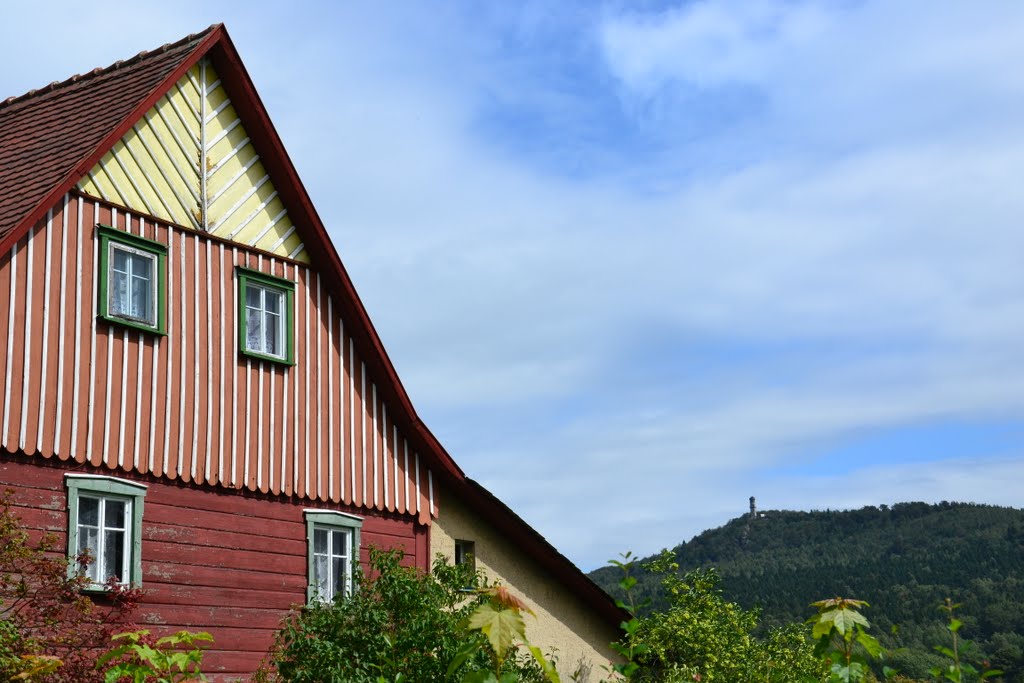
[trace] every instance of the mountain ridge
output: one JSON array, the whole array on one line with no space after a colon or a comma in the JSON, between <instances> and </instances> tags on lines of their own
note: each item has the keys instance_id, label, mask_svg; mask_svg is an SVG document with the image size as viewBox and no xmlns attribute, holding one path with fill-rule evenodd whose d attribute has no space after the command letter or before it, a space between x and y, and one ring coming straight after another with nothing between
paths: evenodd
<instances>
[{"instance_id":1,"label":"mountain ridge","mask_svg":"<svg viewBox=\"0 0 1024 683\"><path fill-rule=\"evenodd\" d=\"M745 514L676 546L671 551L682 572L713 566L721 576L724 597L748 609L760 608L762 628L803 621L814 612L809 606L812 601L839 596L866 600L871 606L865 613L890 647L904 647L913 652L929 652L947 636L937 606L948 596L960 604L965 634L1006 671L1024 671L1024 509L945 501L937 504L910 502L848 510L800 511L772 510ZM634 597L651 600L653 610L665 607L657 577L639 568ZM619 571L609 567L592 571L590 577L615 597ZM925 658L920 662L904 662L905 670L919 668Z\"/></svg>"}]
</instances>

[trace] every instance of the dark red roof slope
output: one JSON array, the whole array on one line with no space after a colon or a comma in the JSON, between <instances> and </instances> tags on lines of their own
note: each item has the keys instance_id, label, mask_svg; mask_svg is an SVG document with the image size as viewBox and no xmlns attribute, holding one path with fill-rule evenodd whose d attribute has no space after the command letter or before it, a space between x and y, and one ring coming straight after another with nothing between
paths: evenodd
<instances>
[{"instance_id":1,"label":"dark red roof slope","mask_svg":"<svg viewBox=\"0 0 1024 683\"><path fill-rule=\"evenodd\" d=\"M130 59L0 102L0 242L30 215L50 194L79 170L74 182L89 169L78 169L120 124L162 83L188 59L215 27L150 52L144 52Z\"/></svg>"}]
</instances>

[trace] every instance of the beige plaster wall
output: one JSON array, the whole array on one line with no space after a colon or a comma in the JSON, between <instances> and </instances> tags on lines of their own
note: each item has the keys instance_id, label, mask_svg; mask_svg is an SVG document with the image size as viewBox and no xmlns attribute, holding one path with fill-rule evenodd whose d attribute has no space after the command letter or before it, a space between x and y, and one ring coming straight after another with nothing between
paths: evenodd
<instances>
[{"instance_id":1,"label":"beige plaster wall","mask_svg":"<svg viewBox=\"0 0 1024 683\"><path fill-rule=\"evenodd\" d=\"M445 491L436 491L439 514L430 531L431 557L440 553L453 562L455 540L474 541L476 554L476 567L492 581L499 581L512 589L514 594L523 599L536 614L536 618L526 615L526 633L532 644L537 645L546 653L552 648L557 648L558 668L563 680L568 680L580 663L589 666L590 675L580 679L581 683L600 681L606 674L604 669L613 655L608 644L620 637L618 629L610 626L535 563L518 552L516 548L487 523L476 516L459 501Z\"/></svg>"}]
</instances>

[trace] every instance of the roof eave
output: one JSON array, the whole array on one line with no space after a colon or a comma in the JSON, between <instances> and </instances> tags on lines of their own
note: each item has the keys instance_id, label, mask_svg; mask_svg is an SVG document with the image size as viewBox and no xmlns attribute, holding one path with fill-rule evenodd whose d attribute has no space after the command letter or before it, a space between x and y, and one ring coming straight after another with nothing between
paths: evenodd
<instances>
[{"instance_id":1,"label":"roof eave","mask_svg":"<svg viewBox=\"0 0 1024 683\"><path fill-rule=\"evenodd\" d=\"M460 485L456 486L455 494L475 508L484 512L489 523L515 545L524 551L561 583L567 587L589 607L599 614L606 624L613 628L618 628L632 617L628 611L617 606L614 599L578 568L575 564L562 554L537 531L492 493L473 479L464 477Z\"/></svg>"}]
</instances>

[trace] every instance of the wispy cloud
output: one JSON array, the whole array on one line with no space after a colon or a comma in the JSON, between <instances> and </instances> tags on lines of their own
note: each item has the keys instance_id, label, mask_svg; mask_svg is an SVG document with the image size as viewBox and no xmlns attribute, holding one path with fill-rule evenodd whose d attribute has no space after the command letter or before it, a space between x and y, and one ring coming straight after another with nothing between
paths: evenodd
<instances>
[{"instance_id":1,"label":"wispy cloud","mask_svg":"<svg viewBox=\"0 0 1024 683\"><path fill-rule=\"evenodd\" d=\"M1015 2L973 4L871 1L829 4L763 1L663 3L642 10L617 4L535 2L492 8L467 3L314 5L296 11L256 1L215 16L201 3L134 5L125 42L83 39L71 23L53 25L53 10L21 6L17 33L3 32L6 48L36 57L0 75L3 94L12 94L225 20L419 411L470 475L484 482L574 559L588 568L624 549L656 550L742 512L751 493L766 507L842 507L912 498L1024 503L1022 429L998 444L968 439L928 456L934 439L962 426L966 435L1024 422L1024 279L1021 274L1024 154L1024 70L1024 7ZM866 438L883 453L832 469L827 457ZM41 51L29 38L47 28L70 49ZM114 7L101 4L89 35L101 35ZM909 438L920 439L912 465L901 451Z\"/></svg>"}]
</instances>

